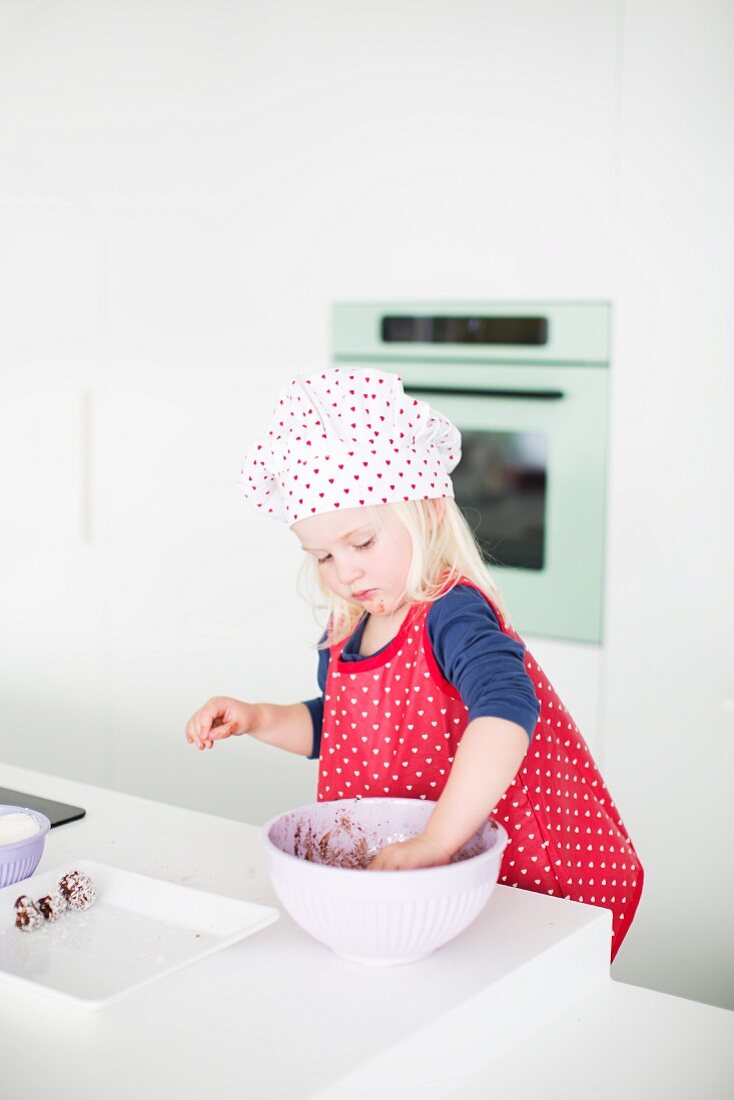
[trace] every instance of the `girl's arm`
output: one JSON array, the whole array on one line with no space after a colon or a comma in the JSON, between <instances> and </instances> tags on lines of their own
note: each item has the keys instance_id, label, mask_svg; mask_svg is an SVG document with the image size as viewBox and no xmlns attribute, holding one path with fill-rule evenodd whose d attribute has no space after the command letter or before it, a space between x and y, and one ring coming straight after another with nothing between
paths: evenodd
<instances>
[{"instance_id":1,"label":"girl's arm","mask_svg":"<svg viewBox=\"0 0 734 1100\"><path fill-rule=\"evenodd\" d=\"M387 846L380 851L370 865L371 870L393 870L444 865L473 834L495 807L516 775L528 748L528 735L522 727L508 720L492 717L478 717L469 723L457 751L449 778L423 833L413 839Z\"/></svg>"},{"instance_id":2,"label":"girl's arm","mask_svg":"<svg viewBox=\"0 0 734 1100\"><path fill-rule=\"evenodd\" d=\"M200 749L212 748L214 741L224 739L234 735L248 734L258 740L297 754L310 756L313 742L313 724L309 710L304 703L281 705L265 703L251 704L227 697L213 697L188 720L185 731L186 740Z\"/></svg>"}]
</instances>

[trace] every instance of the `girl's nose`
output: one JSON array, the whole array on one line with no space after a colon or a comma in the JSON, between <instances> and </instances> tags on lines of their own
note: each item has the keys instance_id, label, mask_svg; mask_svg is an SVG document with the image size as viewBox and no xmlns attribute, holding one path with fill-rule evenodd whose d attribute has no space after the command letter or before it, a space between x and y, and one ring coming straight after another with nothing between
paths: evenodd
<instances>
[{"instance_id":1,"label":"girl's nose","mask_svg":"<svg viewBox=\"0 0 734 1100\"><path fill-rule=\"evenodd\" d=\"M363 570L359 564L353 561L346 560L336 563L337 571L337 577L340 584L347 586L352 585L359 577L363 575Z\"/></svg>"}]
</instances>

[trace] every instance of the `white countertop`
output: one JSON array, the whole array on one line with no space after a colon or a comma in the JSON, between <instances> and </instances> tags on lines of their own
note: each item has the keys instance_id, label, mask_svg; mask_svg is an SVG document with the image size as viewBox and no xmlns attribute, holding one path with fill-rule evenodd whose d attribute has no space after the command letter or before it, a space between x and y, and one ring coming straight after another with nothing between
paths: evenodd
<instances>
[{"instance_id":1,"label":"white countertop","mask_svg":"<svg viewBox=\"0 0 734 1100\"><path fill-rule=\"evenodd\" d=\"M504 1097L717 1097L730 1094L734 1077L734 1013L611 982L608 963L609 915L602 910L498 886L484 912L466 932L425 961L405 966L373 969L339 959L299 929L285 913L271 927L93 1013L33 991L0 986L0 1095L11 1096L23 1088L77 1098L177 1097L252 1097L258 1100L370 1097L485 1097L500 1089ZM258 828L2 764L0 785L84 806L87 817L51 830L38 871L86 858L196 888L280 908L267 879Z\"/></svg>"}]
</instances>

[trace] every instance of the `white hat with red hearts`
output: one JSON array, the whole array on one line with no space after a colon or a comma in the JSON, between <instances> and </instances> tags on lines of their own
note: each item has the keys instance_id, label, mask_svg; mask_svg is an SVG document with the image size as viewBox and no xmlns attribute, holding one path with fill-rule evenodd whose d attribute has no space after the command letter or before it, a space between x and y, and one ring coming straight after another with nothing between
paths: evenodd
<instances>
[{"instance_id":1,"label":"white hat with red hearts","mask_svg":"<svg viewBox=\"0 0 734 1100\"><path fill-rule=\"evenodd\" d=\"M264 513L290 525L310 516L340 509L402 501L454 497L450 473L461 458L461 435L451 422L427 404L404 393L400 377L376 370L339 367L304 378L296 376L281 392L265 437L249 447L240 479L246 496Z\"/></svg>"}]
</instances>

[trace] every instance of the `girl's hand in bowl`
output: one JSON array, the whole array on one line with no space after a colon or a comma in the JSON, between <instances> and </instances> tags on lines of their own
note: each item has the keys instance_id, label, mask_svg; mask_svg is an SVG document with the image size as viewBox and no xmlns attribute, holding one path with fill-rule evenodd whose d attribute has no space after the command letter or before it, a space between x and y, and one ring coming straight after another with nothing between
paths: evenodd
<instances>
[{"instance_id":1,"label":"girl's hand in bowl","mask_svg":"<svg viewBox=\"0 0 734 1100\"><path fill-rule=\"evenodd\" d=\"M195 712L186 724L185 735L187 742L196 745L199 750L212 749L214 741L247 733L253 725L255 714L255 706L227 697L214 697Z\"/></svg>"},{"instance_id":2,"label":"girl's hand in bowl","mask_svg":"<svg viewBox=\"0 0 734 1100\"><path fill-rule=\"evenodd\" d=\"M368 870L405 870L446 865L450 862L451 856L437 841L423 833L408 840L387 845L381 849L368 866Z\"/></svg>"}]
</instances>

